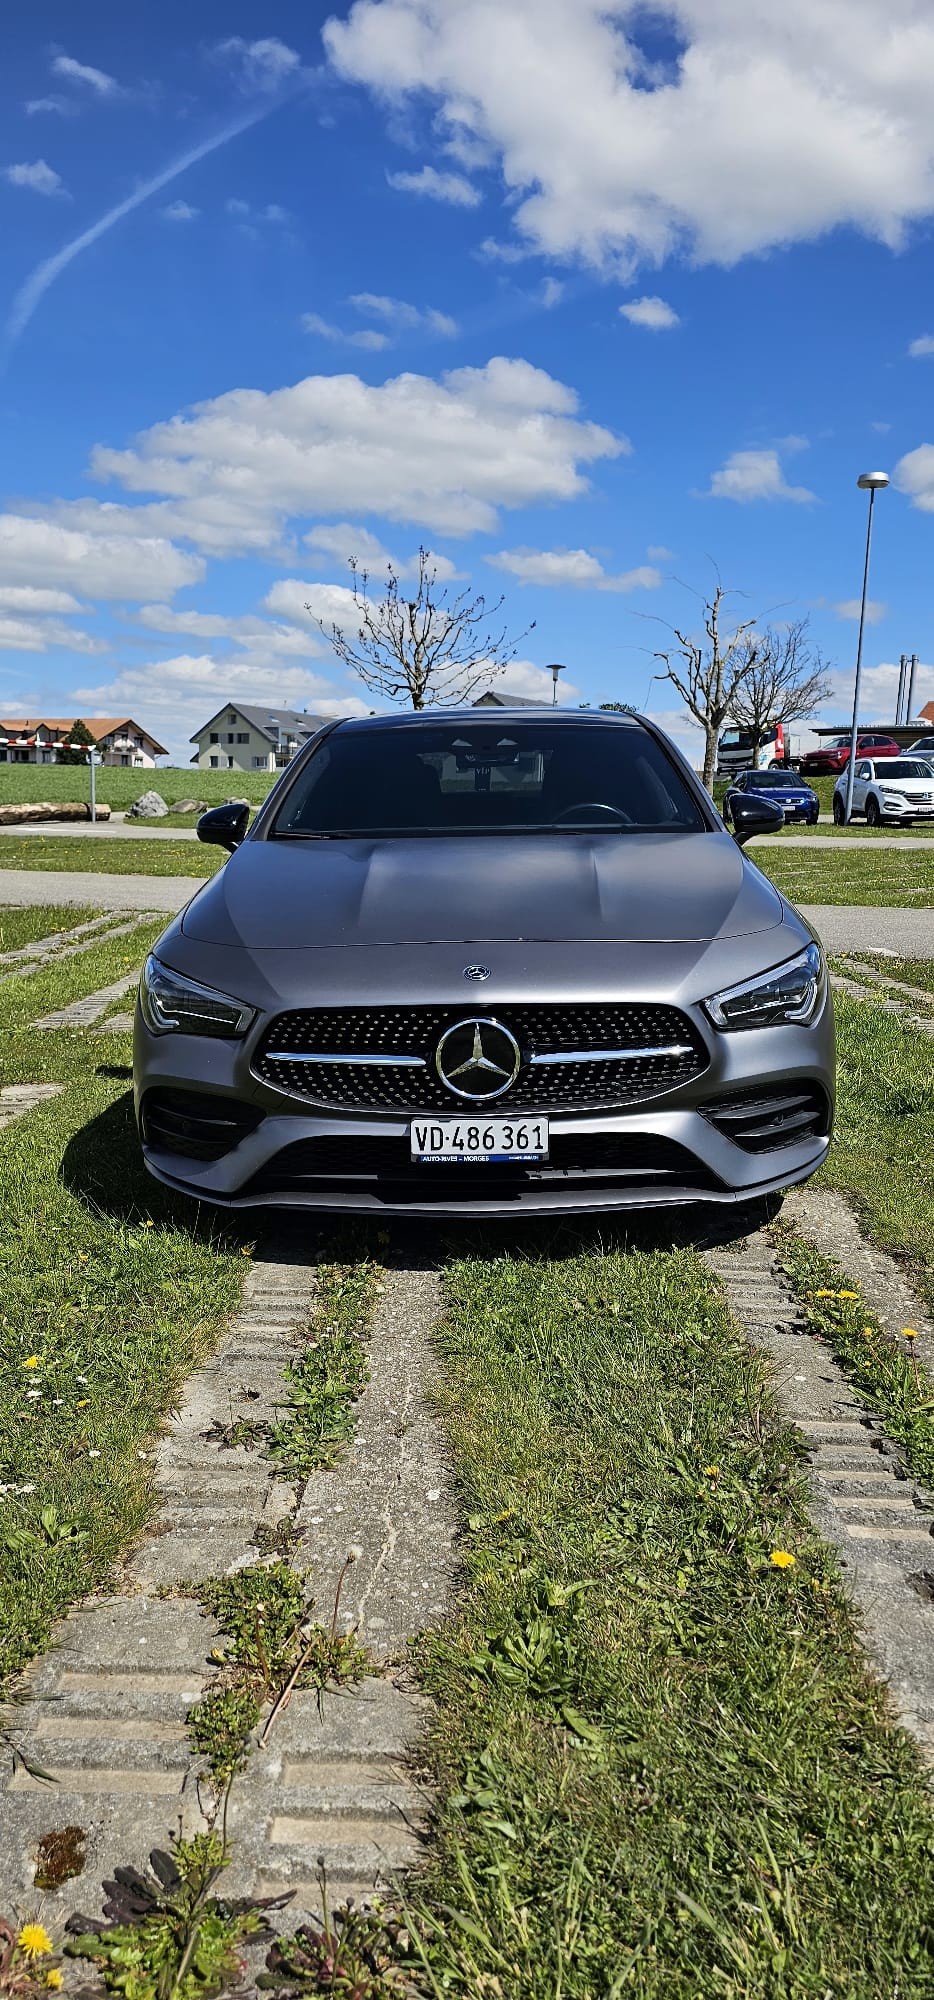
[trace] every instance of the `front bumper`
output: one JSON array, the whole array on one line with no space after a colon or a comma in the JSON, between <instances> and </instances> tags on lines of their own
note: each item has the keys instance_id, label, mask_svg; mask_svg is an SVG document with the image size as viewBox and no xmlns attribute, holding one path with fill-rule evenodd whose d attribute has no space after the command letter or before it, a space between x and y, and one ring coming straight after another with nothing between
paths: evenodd
<instances>
[{"instance_id":1,"label":"front bumper","mask_svg":"<svg viewBox=\"0 0 934 2000\"><path fill-rule=\"evenodd\" d=\"M709 1064L693 1081L628 1110L549 1113L554 1159L546 1168L413 1165L409 1158L409 1117L397 1111L335 1111L293 1098L255 1079L245 1044L178 1034L153 1037L137 1011L135 1058L136 1092L146 1166L156 1178L175 1191L229 1210L283 1208L392 1216L488 1217L544 1213L591 1213L701 1202L727 1204L752 1200L809 1178L826 1158L833 1113L834 1073L833 1021L829 993L812 1024L719 1034L699 1010L690 1010L707 1044ZM147 1137L147 1094L191 1093L224 1111L238 1105L253 1124L220 1158L193 1158ZM792 1105L790 1127L779 1132L778 1143L744 1142L742 1131L756 1121L746 1106L765 1103L764 1127L778 1101ZM796 1096L820 1107L805 1133L796 1136L793 1106Z\"/></svg>"}]
</instances>

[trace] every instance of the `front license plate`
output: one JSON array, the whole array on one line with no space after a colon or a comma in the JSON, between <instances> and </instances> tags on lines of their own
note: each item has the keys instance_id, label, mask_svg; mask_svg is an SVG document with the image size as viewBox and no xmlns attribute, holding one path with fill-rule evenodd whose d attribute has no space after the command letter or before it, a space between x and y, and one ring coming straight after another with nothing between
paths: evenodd
<instances>
[{"instance_id":1,"label":"front license plate","mask_svg":"<svg viewBox=\"0 0 934 2000\"><path fill-rule=\"evenodd\" d=\"M549 1123L547 1118L505 1120L489 1118L485 1119L456 1119L412 1122L410 1130L412 1160L420 1162L495 1162L512 1160L539 1161L547 1159L549 1148Z\"/></svg>"}]
</instances>

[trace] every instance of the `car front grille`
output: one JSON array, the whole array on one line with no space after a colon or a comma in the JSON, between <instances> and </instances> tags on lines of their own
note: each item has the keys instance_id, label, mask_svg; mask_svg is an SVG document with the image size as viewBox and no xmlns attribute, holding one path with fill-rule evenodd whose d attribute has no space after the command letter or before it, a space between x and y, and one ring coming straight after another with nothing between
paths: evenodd
<instances>
[{"instance_id":1,"label":"car front grille","mask_svg":"<svg viewBox=\"0 0 934 2000\"><path fill-rule=\"evenodd\" d=\"M701 1107L704 1114L719 1131L746 1152L756 1154L804 1143L828 1133L830 1120L830 1105L825 1093L816 1085L797 1085L791 1084L746 1089L710 1102Z\"/></svg>"},{"instance_id":2,"label":"car front grille","mask_svg":"<svg viewBox=\"0 0 934 2000\"><path fill-rule=\"evenodd\" d=\"M461 1021L488 1018L511 1030L523 1057L514 1083L498 1100L485 1099L485 1108L553 1110L624 1107L693 1080L709 1065L704 1041L688 1017L678 1009L663 1004L583 1004L501 1006L489 1011L432 1007L391 1007L292 1010L277 1016L269 1026L253 1058L253 1074L263 1082L320 1105L352 1109L435 1110L463 1108L463 1100L447 1089L434 1067L436 1046L446 1029Z\"/></svg>"},{"instance_id":3,"label":"car front grille","mask_svg":"<svg viewBox=\"0 0 934 2000\"><path fill-rule=\"evenodd\" d=\"M723 1185L688 1149L666 1138L649 1134L553 1132L549 1161L531 1166L516 1162L412 1163L408 1139L385 1136L321 1136L291 1143L261 1169L242 1192L245 1197L331 1189L382 1193L387 1199L416 1201L460 1193L482 1198L485 1191L493 1196L505 1190L576 1183L609 1185L670 1186L711 1190Z\"/></svg>"},{"instance_id":4,"label":"car front grille","mask_svg":"<svg viewBox=\"0 0 934 2000\"><path fill-rule=\"evenodd\" d=\"M228 1097L168 1089L147 1091L142 1104L141 1121L144 1144L155 1149L207 1161L219 1160L259 1125L263 1115L260 1109Z\"/></svg>"}]
</instances>

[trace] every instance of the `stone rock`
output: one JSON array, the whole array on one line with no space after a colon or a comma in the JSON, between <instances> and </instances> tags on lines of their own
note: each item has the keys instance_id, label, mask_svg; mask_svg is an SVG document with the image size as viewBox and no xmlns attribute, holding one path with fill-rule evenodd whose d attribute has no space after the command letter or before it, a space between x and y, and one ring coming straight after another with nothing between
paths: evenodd
<instances>
[{"instance_id":1,"label":"stone rock","mask_svg":"<svg viewBox=\"0 0 934 2000\"><path fill-rule=\"evenodd\" d=\"M16 825L54 821L59 822L87 822L90 818L90 805L85 802L64 802L33 801L14 804L8 803L0 805L0 825ZM98 802L96 810L98 821L110 820L111 806Z\"/></svg>"},{"instance_id":2,"label":"stone rock","mask_svg":"<svg viewBox=\"0 0 934 2000\"><path fill-rule=\"evenodd\" d=\"M200 800L189 798L176 801L169 808L171 814L201 814L208 810L207 802Z\"/></svg>"},{"instance_id":3,"label":"stone rock","mask_svg":"<svg viewBox=\"0 0 934 2000\"><path fill-rule=\"evenodd\" d=\"M126 819L159 818L169 815L169 806L159 793L152 789L142 795L127 810Z\"/></svg>"}]
</instances>

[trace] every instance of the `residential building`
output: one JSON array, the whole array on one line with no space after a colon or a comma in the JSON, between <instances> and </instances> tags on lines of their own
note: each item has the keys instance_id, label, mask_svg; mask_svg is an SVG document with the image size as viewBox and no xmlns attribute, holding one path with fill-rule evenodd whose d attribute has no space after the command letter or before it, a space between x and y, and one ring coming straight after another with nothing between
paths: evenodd
<instances>
[{"instance_id":1,"label":"residential building","mask_svg":"<svg viewBox=\"0 0 934 2000\"><path fill-rule=\"evenodd\" d=\"M275 771L287 765L308 740L334 718L310 713L231 703L219 711L189 739L198 746L190 762L200 769L222 769L242 772Z\"/></svg>"},{"instance_id":2,"label":"residential building","mask_svg":"<svg viewBox=\"0 0 934 2000\"><path fill-rule=\"evenodd\" d=\"M551 705L550 696L532 698L511 692L507 689L498 687L485 690L471 705L476 706L492 706L502 708L511 708L538 707Z\"/></svg>"},{"instance_id":3,"label":"residential building","mask_svg":"<svg viewBox=\"0 0 934 2000\"><path fill-rule=\"evenodd\" d=\"M0 721L0 763L37 764L56 764L59 760L58 752L62 744L71 742L71 733L77 719L74 715L67 718L29 718ZM150 732L130 718L92 717L83 715L82 720L94 741L102 765L141 768L154 768L158 757L168 755L167 751Z\"/></svg>"}]
</instances>

